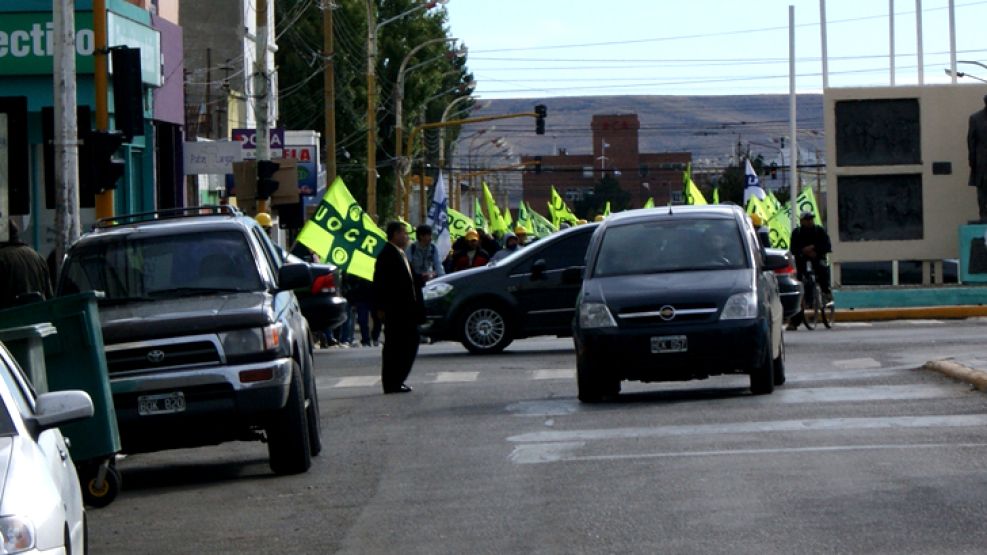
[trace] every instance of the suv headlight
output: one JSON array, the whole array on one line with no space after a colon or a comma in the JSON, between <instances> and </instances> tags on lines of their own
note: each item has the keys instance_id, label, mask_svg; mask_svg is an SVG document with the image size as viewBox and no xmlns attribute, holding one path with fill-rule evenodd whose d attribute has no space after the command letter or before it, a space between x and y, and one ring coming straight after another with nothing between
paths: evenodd
<instances>
[{"instance_id":1,"label":"suv headlight","mask_svg":"<svg viewBox=\"0 0 987 555\"><path fill-rule=\"evenodd\" d=\"M579 308L579 326L584 329L593 328L608 328L617 327L616 322L605 303L586 302L581 304Z\"/></svg>"},{"instance_id":2,"label":"suv headlight","mask_svg":"<svg viewBox=\"0 0 987 555\"><path fill-rule=\"evenodd\" d=\"M427 302L428 301L440 298L445 296L452 292L453 286L444 282L437 283L427 284L423 289L423 300Z\"/></svg>"},{"instance_id":3,"label":"suv headlight","mask_svg":"<svg viewBox=\"0 0 987 555\"><path fill-rule=\"evenodd\" d=\"M721 320L746 319L752 319L757 317L758 310L757 299L754 292L745 292L732 295L725 304L720 317Z\"/></svg>"},{"instance_id":4,"label":"suv headlight","mask_svg":"<svg viewBox=\"0 0 987 555\"><path fill-rule=\"evenodd\" d=\"M16 516L5 516L0 518L0 551L5 554L11 554L18 553L35 548L35 530L32 522L27 518Z\"/></svg>"},{"instance_id":5,"label":"suv headlight","mask_svg":"<svg viewBox=\"0 0 987 555\"><path fill-rule=\"evenodd\" d=\"M255 328L223 333L219 334L226 356L234 356L254 354L278 349L282 345L284 326L280 323L275 323L262 328Z\"/></svg>"}]
</instances>

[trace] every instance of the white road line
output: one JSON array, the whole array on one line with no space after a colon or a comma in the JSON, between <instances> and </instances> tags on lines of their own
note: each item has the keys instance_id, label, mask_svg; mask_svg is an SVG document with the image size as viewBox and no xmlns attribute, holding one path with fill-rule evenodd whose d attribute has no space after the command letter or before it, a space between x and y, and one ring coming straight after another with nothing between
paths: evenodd
<instances>
[{"instance_id":1,"label":"white road line","mask_svg":"<svg viewBox=\"0 0 987 555\"><path fill-rule=\"evenodd\" d=\"M869 322L842 322L837 319L836 324L839 328L858 328L873 327L873 324Z\"/></svg>"},{"instance_id":2,"label":"white road line","mask_svg":"<svg viewBox=\"0 0 987 555\"><path fill-rule=\"evenodd\" d=\"M438 372L435 379L434 383L457 383L474 382L478 379L479 372L475 371L469 372Z\"/></svg>"},{"instance_id":3,"label":"white road line","mask_svg":"<svg viewBox=\"0 0 987 555\"><path fill-rule=\"evenodd\" d=\"M872 358L859 358L855 359L838 360L832 361L832 365L844 369L860 369L877 368L881 367L881 363Z\"/></svg>"},{"instance_id":4,"label":"white road line","mask_svg":"<svg viewBox=\"0 0 987 555\"><path fill-rule=\"evenodd\" d=\"M666 452L656 453L633 453L577 456L568 454L584 446L583 442L522 445L516 446L510 457L511 461L517 464L532 464L556 462L673 458L721 456L769 455L884 450L945 449L954 448L987 448L987 443L933 444L885 444L863 445L844 445L809 447L697 451Z\"/></svg>"},{"instance_id":5,"label":"white road line","mask_svg":"<svg viewBox=\"0 0 987 555\"><path fill-rule=\"evenodd\" d=\"M351 376L340 378L339 381L333 387L339 388L362 387L366 387L378 385L380 382L380 376Z\"/></svg>"},{"instance_id":6,"label":"white road line","mask_svg":"<svg viewBox=\"0 0 987 555\"><path fill-rule=\"evenodd\" d=\"M888 368L865 370L845 370L794 375L789 375L786 383L789 384L837 380L846 381L890 377L900 375L907 371L913 370L919 365L911 365L897 368Z\"/></svg>"},{"instance_id":7,"label":"white road line","mask_svg":"<svg viewBox=\"0 0 987 555\"><path fill-rule=\"evenodd\" d=\"M945 324L945 322L940 320L928 319L916 319L914 320L904 320L903 323L914 325L928 325Z\"/></svg>"},{"instance_id":8,"label":"white road line","mask_svg":"<svg viewBox=\"0 0 987 555\"><path fill-rule=\"evenodd\" d=\"M693 435L826 431L867 430L925 428L980 427L987 426L987 415L966 414L961 415L908 416L900 417L870 417L742 422L707 424L574 430L547 430L511 436L506 439L513 443L547 443L652 438L673 437Z\"/></svg>"},{"instance_id":9,"label":"white road line","mask_svg":"<svg viewBox=\"0 0 987 555\"><path fill-rule=\"evenodd\" d=\"M944 398L956 396L959 390L954 387L934 385L874 385L876 386L797 388L776 391L773 397L784 403L795 404L833 402L854 402L896 400L910 400Z\"/></svg>"},{"instance_id":10,"label":"white road line","mask_svg":"<svg viewBox=\"0 0 987 555\"><path fill-rule=\"evenodd\" d=\"M571 369L540 369L532 372L532 379L537 380L566 379L573 379L575 376L575 370Z\"/></svg>"}]
</instances>

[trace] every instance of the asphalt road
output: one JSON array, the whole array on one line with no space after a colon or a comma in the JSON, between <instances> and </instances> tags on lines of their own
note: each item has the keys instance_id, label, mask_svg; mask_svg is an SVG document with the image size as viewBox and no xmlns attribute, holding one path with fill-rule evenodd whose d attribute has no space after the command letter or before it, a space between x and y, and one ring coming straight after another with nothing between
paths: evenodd
<instances>
[{"instance_id":1,"label":"asphalt road","mask_svg":"<svg viewBox=\"0 0 987 555\"><path fill-rule=\"evenodd\" d=\"M786 333L788 383L769 396L750 396L744 375L673 384L627 384L617 402L591 406L577 403L571 339L542 338L516 342L504 354L479 358L450 343L423 346L410 382L414 393L382 396L378 379L379 349L329 349L316 355L326 449L306 475L274 478L267 468L265 445L248 443L134 456L120 462L125 489L111 506L88 513L93 553L982 553L987 542L987 396L963 384L918 367L928 360L961 354L983 356L984 320L953 322L918 321L844 325L834 329Z\"/></svg>"}]
</instances>

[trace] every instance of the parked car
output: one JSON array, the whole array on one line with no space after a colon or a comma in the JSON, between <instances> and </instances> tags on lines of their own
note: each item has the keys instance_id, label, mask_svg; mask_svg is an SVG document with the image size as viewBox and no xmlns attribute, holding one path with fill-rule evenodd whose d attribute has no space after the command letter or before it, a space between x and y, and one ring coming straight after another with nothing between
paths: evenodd
<instances>
[{"instance_id":1,"label":"parked car","mask_svg":"<svg viewBox=\"0 0 987 555\"><path fill-rule=\"evenodd\" d=\"M515 339L540 335L569 336L579 284L562 281L562 271L571 268L582 269L589 240L599 224L593 223L564 230L519 249L510 255L487 266L447 274L428 282L423 291L427 323L421 328L422 334L436 340L458 340L473 354L499 353Z\"/></svg>"},{"instance_id":2,"label":"parked car","mask_svg":"<svg viewBox=\"0 0 987 555\"><path fill-rule=\"evenodd\" d=\"M727 373L749 373L752 393L766 394L784 382L783 310L775 271L789 263L785 256L760 249L755 230L742 210L734 206L718 205L659 208L618 213L603 221L590 244L573 326L577 360L578 393L580 401L593 402L618 394L623 380L651 382L699 379ZM569 271L566 278L578 283L578 273Z\"/></svg>"},{"instance_id":3,"label":"parked car","mask_svg":"<svg viewBox=\"0 0 987 555\"><path fill-rule=\"evenodd\" d=\"M779 286L779 292L783 306L784 322L786 323L800 312L803 293L803 284L798 280L794 257L788 250L767 248L764 253L786 258L787 264L783 267L779 267L774 270Z\"/></svg>"},{"instance_id":4,"label":"parked car","mask_svg":"<svg viewBox=\"0 0 987 555\"><path fill-rule=\"evenodd\" d=\"M271 469L282 474L305 472L321 449L319 406L314 378L311 333L293 290L313 285L311 267L305 262L286 262L255 220L228 206L168 210L105 219L70 247L57 285L58 295L90 290L103 291L104 297L98 301L103 340L123 452L133 453L209 445L236 440L267 440Z\"/></svg>"},{"instance_id":5,"label":"parked car","mask_svg":"<svg viewBox=\"0 0 987 555\"><path fill-rule=\"evenodd\" d=\"M0 553L85 553L87 531L80 482L65 440L57 426L91 417L94 412L93 404L88 394L82 391L61 391L36 395L29 381L5 347L0 343L0 458L0 544Z\"/></svg>"},{"instance_id":6,"label":"parked car","mask_svg":"<svg viewBox=\"0 0 987 555\"><path fill-rule=\"evenodd\" d=\"M337 266L330 264L308 262L313 279L311 286L293 289L297 298L302 312L309 324L311 330L320 332L337 328L346 321L349 311L349 305L345 297L341 296L340 286L341 278L340 272ZM305 263L306 261L282 250L281 252L285 262L290 264Z\"/></svg>"}]
</instances>

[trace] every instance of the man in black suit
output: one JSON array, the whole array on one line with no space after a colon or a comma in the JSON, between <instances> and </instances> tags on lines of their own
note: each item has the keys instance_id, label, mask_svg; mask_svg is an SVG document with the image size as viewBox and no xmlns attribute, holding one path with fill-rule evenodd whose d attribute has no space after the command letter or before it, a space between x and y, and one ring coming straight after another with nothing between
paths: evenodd
<instances>
[{"instance_id":1,"label":"man in black suit","mask_svg":"<svg viewBox=\"0 0 987 555\"><path fill-rule=\"evenodd\" d=\"M377 258L373 279L375 308L379 319L383 321L385 338L382 354L382 382L384 393L404 393L412 390L404 382L410 372L417 353L420 339L417 327L425 318L420 288L416 284L405 251L409 241L407 230L403 223L394 221L386 226L387 242Z\"/></svg>"},{"instance_id":2,"label":"man in black suit","mask_svg":"<svg viewBox=\"0 0 987 555\"><path fill-rule=\"evenodd\" d=\"M968 184L977 188L977 195L980 223L987 223L987 94L984 99L985 108L974 113L969 118L968 135L967 135L970 175Z\"/></svg>"}]
</instances>

